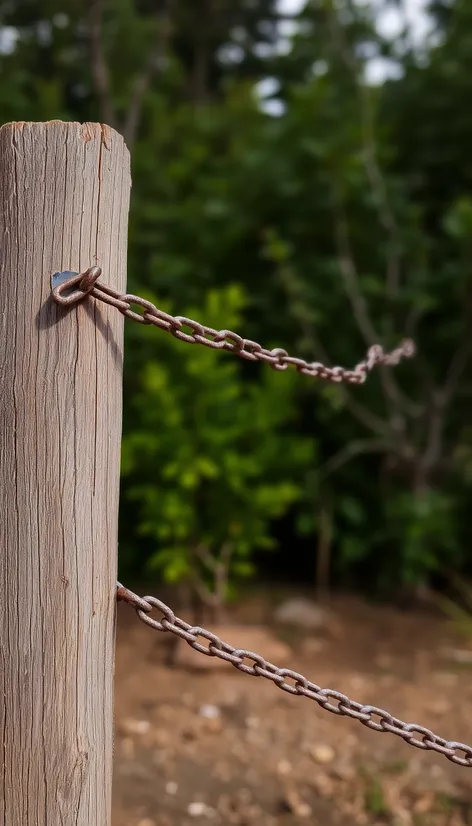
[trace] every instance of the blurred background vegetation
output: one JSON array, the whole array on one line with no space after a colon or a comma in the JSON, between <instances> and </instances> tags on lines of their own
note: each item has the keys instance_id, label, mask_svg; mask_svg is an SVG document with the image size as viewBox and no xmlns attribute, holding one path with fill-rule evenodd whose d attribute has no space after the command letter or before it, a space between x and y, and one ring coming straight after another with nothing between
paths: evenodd
<instances>
[{"instance_id":1,"label":"blurred background vegetation","mask_svg":"<svg viewBox=\"0 0 472 826\"><path fill-rule=\"evenodd\" d=\"M443 588L450 573L462 577L472 574L470 503L472 480L472 376L470 365L472 330L472 4L469 0L425 1L426 33L414 38L403 1L310 0L307 4L257 0L10 0L0 1L0 121L57 119L106 122L123 133L132 154L133 188L129 245L129 289L154 300L160 307L315 360L353 366L375 340L391 348L406 334L417 341L418 358L391 371L379 371L361 388L327 385L178 342L158 331L127 323L126 334L120 573L129 578L159 577L192 590L206 605L215 606L249 575L307 584L324 594L332 588L352 588L392 600L425 587ZM400 23L390 35L378 18L393 11Z\"/></svg>"}]
</instances>

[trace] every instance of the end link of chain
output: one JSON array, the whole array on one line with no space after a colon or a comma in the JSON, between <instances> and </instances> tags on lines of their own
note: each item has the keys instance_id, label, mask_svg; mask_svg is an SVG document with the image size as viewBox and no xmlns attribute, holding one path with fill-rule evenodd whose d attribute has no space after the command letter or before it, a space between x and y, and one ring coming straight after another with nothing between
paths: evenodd
<instances>
[{"instance_id":1,"label":"end link of chain","mask_svg":"<svg viewBox=\"0 0 472 826\"><path fill-rule=\"evenodd\" d=\"M121 584L122 583L117 582L116 597L117 601L123 601L131 605L137 610L143 611L145 614L152 612L152 605L144 599L140 597L132 591Z\"/></svg>"},{"instance_id":2,"label":"end link of chain","mask_svg":"<svg viewBox=\"0 0 472 826\"><path fill-rule=\"evenodd\" d=\"M60 305L66 307L70 306L86 298L93 290L102 272L101 267L97 266L92 266L82 273L78 273L70 271L57 272L53 274L51 279L52 295L53 300ZM68 292L72 287L77 287L74 291Z\"/></svg>"}]
</instances>

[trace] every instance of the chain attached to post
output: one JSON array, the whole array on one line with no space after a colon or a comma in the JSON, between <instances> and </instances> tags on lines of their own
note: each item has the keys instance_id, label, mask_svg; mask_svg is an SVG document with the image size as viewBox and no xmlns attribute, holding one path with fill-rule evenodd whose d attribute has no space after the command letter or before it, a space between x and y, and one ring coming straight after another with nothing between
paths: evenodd
<instances>
[{"instance_id":1,"label":"chain attached to post","mask_svg":"<svg viewBox=\"0 0 472 826\"><path fill-rule=\"evenodd\" d=\"M195 650L207 656L218 657L248 675L266 678L282 690L293 695L308 697L329 712L353 718L372 730L395 734L417 748L438 752L457 765L472 767L472 747L456 741L448 741L422 726L402 721L383 709L353 701L339 691L320 687L297 672L274 665L255 652L236 648L202 627L193 626L176 616L169 606L151 595L141 598L118 582L117 587L117 599L132 605L141 621L157 631L171 633L182 639ZM301 374L337 383L363 384L375 365L391 366L414 354L414 343L408 339L390 353L385 353L380 345L371 346L365 359L352 369L333 367L290 356L284 349L277 348L270 350L229 330L216 330L187 317L169 315L142 297L127 293L121 293L100 282L101 268L95 265L81 274L69 271L53 274L52 279L52 298L58 304L68 308L90 296L116 308L126 317L145 325L151 324L188 343L229 351L247 360L264 362L274 369L282 371L292 366ZM151 615L154 608L162 614L161 619L154 619ZM141 314L132 309L133 305L142 309Z\"/></svg>"},{"instance_id":2,"label":"chain attached to post","mask_svg":"<svg viewBox=\"0 0 472 826\"><path fill-rule=\"evenodd\" d=\"M338 366L332 367L291 356L282 348L268 349L229 330L223 329L218 331L187 317L169 315L144 298L131 294L123 294L100 282L101 267L92 267L82 274L68 271L54 274L52 278L52 296L55 302L62 306L68 307L90 296L116 308L126 317L145 325L153 325L190 344L200 344L209 348L225 350L247 360L265 362L273 369L280 371L293 367L301 374L335 383L345 382L353 384L363 384L374 366L394 366L402 359L411 357L415 350L414 343L408 339L390 353L385 353L381 345L374 345L369 348L366 358L351 369ZM140 313L132 309L133 304L144 311ZM69 292L72 287L77 287L73 292Z\"/></svg>"},{"instance_id":3,"label":"chain attached to post","mask_svg":"<svg viewBox=\"0 0 472 826\"><path fill-rule=\"evenodd\" d=\"M99 266L93 266L81 274L70 271L56 272L52 277L51 281L53 290L53 294L55 301L63 306L70 306L86 298L92 291L102 271ZM70 290L74 285L78 285L76 290L64 296L63 293L65 289Z\"/></svg>"}]
</instances>

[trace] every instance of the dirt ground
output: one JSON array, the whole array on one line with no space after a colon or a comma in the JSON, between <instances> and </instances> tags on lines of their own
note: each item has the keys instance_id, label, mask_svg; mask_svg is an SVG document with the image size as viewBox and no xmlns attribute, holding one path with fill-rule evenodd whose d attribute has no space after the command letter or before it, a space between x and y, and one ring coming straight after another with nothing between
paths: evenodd
<instances>
[{"instance_id":1,"label":"dirt ground","mask_svg":"<svg viewBox=\"0 0 472 826\"><path fill-rule=\"evenodd\" d=\"M189 826L230 824L272 826L363 824L390 824L394 826L459 826L472 823L472 769L454 766L442 756L410 747L397 737L368 730L354 720L327 713L314 702L282 692L267 680L251 677L183 648L211 665L197 669L190 661L170 669L165 663L165 636L139 623L132 609L121 603L118 614L115 717L116 723L113 826ZM400 718L425 725L444 737L472 743L472 657L467 657L467 646L441 616L425 611L408 612L365 604L351 598L338 598L330 605L335 619L315 634L285 634L280 643L268 636L268 660L281 644L286 659L276 664L293 668L322 686L338 689L356 700L382 707ZM260 644L261 629L270 616L270 607L262 597L245 599L231 614L231 623L244 624L244 648Z\"/></svg>"}]
</instances>

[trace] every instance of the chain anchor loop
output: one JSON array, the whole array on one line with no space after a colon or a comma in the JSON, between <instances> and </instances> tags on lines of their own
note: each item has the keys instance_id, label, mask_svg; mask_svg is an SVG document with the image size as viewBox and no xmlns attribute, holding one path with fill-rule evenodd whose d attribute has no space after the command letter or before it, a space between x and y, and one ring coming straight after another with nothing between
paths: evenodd
<instances>
[{"instance_id":1,"label":"chain anchor loop","mask_svg":"<svg viewBox=\"0 0 472 826\"><path fill-rule=\"evenodd\" d=\"M71 271L64 271L54 273L51 278L52 294L54 301L62 306L67 307L79 302L84 299L93 291L102 271L101 267L97 266L92 266L82 273L78 273ZM77 285L77 289L67 294L68 290Z\"/></svg>"}]
</instances>

